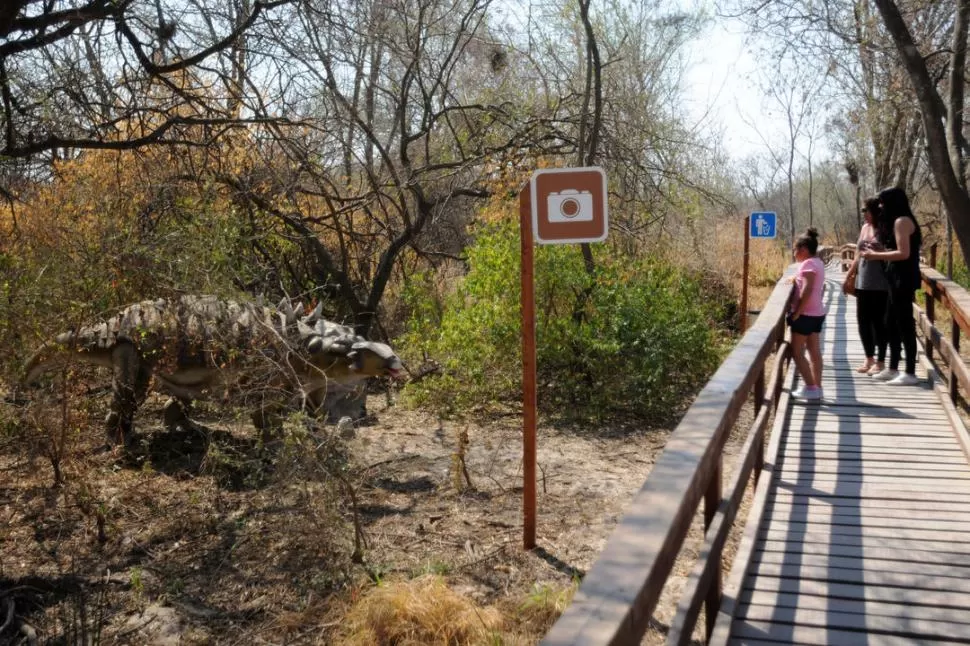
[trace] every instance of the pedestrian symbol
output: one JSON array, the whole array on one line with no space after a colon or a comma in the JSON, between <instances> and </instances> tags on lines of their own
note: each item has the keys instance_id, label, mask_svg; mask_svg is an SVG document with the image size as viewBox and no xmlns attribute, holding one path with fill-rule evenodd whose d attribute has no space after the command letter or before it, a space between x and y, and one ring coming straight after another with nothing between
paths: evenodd
<instances>
[{"instance_id":1,"label":"pedestrian symbol","mask_svg":"<svg viewBox=\"0 0 970 646\"><path fill-rule=\"evenodd\" d=\"M755 238L776 238L776 212L752 212L750 218L750 237Z\"/></svg>"}]
</instances>

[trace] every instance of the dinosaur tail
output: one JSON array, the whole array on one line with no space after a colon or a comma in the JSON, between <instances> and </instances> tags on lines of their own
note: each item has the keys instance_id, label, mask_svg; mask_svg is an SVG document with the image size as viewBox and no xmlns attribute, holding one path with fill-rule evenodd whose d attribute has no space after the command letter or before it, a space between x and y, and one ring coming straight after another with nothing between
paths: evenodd
<instances>
[{"instance_id":1,"label":"dinosaur tail","mask_svg":"<svg viewBox=\"0 0 970 646\"><path fill-rule=\"evenodd\" d=\"M76 336L70 333L57 336L56 340L45 343L32 355L24 365L23 374L23 384L28 385L35 383L43 373L48 370L71 361L80 361L104 364L105 362L99 354L86 347L78 345Z\"/></svg>"},{"instance_id":2,"label":"dinosaur tail","mask_svg":"<svg viewBox=\"0 0 970 646\"><path fill-rule=\"evenodd\" d=\"M48 342L41 346L28 360L24 366L23 371L24 377L22 382L26 385L30 385L36 382L42 374L56 363L60 363L59 359L63 359L63 355L65 351L63 347L56 343Z\"/></svg>"}]
</instances>

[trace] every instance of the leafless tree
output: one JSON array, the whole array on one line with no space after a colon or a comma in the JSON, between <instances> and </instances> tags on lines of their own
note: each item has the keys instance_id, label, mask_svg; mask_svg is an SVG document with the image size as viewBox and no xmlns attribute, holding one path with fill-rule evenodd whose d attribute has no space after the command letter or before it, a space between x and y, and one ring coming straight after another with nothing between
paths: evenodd
<instances>
[{"instance_id":1,"label":"leafless tree","mask_svg":"<svg viewBox=\"0 0 970 646\"><path fill-rule=\"evenodd\" d=\"M951 12L947 30L951 37L949 51L928 50L924 42L924 54L920 49L898 5L891 0L874 0L904 64L921 112L926 141L926 155L942 200L965 258L970 258L970 195L967 190L966 173L966 158L970 150L964 135L966 121L964 113L967 39L970 19L970 1L958 0L953 4L943 3ZM945 68L949 70L945 86L938 71L941 58L946 60ZM915 12L910 22L922 20L922 13ZM946 102L941 95L941 89L946 94Z\"/></svg>"},{"instance_id":2,"label":"leafless tree","mask_svg":"<svg viewBox=\"0 0 970 646\"><path fill-rule=\"evenodd\" d=\"M239 119L228 100L233 91L239 99L238 78L224 72L243 54L239 45L244 35L260 33L275 10L292 0L238 0L229 3L210 0L55 0L42 2L15 0L3 4L0 23L0 154L7 159L69 153L76 149L125 149L162 141L182 141L187 127L206 125L214 135ZM250 119L260 115L250 111Z\"/></svg>"}]
</instances>

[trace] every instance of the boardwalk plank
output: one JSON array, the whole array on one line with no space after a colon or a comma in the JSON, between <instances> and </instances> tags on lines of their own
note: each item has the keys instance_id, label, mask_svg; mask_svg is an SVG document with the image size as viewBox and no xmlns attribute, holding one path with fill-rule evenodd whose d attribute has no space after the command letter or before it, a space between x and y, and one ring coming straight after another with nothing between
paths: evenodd
<instances>
[{"instance_id":1,"label":"boardwalk plank","mask_svg":"<svg viewBox=\"0 0 970 646\"><path fill-rule=\"evenodd\" d=\"M794 530L784 526L762 528L759 532L759 539L769 541L777 541L792 545L799 543L825 545L837 545L855 549L892 549L906 552L917 551L970 554L970 542L958 542L946 539L940 540L923 537L902 537L895 534L891 535L875 536L869 535L861 536L857 533L843 534L836 534L817 528L806 531Z\"/></svg>"},{"instance_id":2,"label":"boardwalk plank","mask_svg":"<svg viewBox=\"0 0 970 646\"><path fill-rule=\"evenodd\" d=\"M793 460L786 457L781 466L781 471L786 476L791 473L812 474L836 473L843 475L889 475L901 477L914 477L919 478L925 474L928 467L913 466L913 463L900 461L892 462L870 462L866 463L832 460L826 461L813 459L809 457ZM933 464L932 473L937 477L951 479L970 479L970 470L961 465L947 464Z\"/></svg>"},{"instance_id":3,"label":"boardwalk plank","mask_svg":"<svg viewBox=\"0 0 970 646\"><path fill-rule=\"evenodd\" d=\"M898 494L900 492L925 493L948 492L964 494L970 493L970 483L962 479L949 479L936 476L931 480L926 479L877 475L858 475L814 474L806 474L777 475L779 486L803 486L813 488L838 485L859 490L866 486L875 487L880 487Z\"/></svg>"},{"instance_id":4,"label":"boardwalk plank","mask_svg":"<svg viewBox=\"0 0 970 646\"><path fill-rule=\"evenodd\" d=\"M827 581L823 579L778 577L766 575L756 575L749 578L744 587L744 591L762 591L827 597L837 599L872 601L929 606L960 610L962 614L970 613L970 596L963 594L955 594L949 590L936 590L910 587L884 586L872 584L864 585L854 582Z\"/></svg>"},{"instance_id":5,"label":"boardwalk plank","mask_svg":"<svg viewBox=\"0 0 970 646\"><path fill-rule=\"evenodd\" d=\"M810 626L795 626L787 624L739 620L736 624L736 630L732 631L732 637L736 636L740 641L735 642L732 638L732 643L754 644L759 642L743 640L776 640L780 643L818 646L858 646L867 644L882 646L912 646L916 644L926 644L925 640L909 637L902 637L884 634L879 634L878 638L869 641L857 631L827 629ZM965 641L933 641L932 643L939 646L970 643Z\"/></svg>"},{"instance_id":6,"label":"boardwalk plank","mask_svg":"<svg viewBox=\"0 0 970 646\"><path fill-rule=\"evenodd\" d=\"M940 513L950 511L957 513L970 513L970 500L937 501L933 500L897 500L885 498L844 497L824 496L800 496L781 491L775 493L768 499L769 505L789 506L794 505L810 505L822 508L877 509L904 512L911 510Z\"/></svg>"},{"instance_id":7,"label":"boardwalk plank","mask_svg":"<svg viewBox=\"0 0 970 646\"><path fill-rule=\"evenodd\" d=\"M970 521L963 519L935 519L931 520L916 518L895 517L888 514L873 515L849 512L840 514L817 512L808 515L798 509L770 509L766 515L767 523L799 523L822 524L845 528L884 528L912 529L924 531L939 531L970 532Z\"/></svg>"},{"instance_id":8,"label":"boardwalk plank","mask_svg":"<svg viewBox=\"0 0 970 646\"><path fill-rule=\"evenodd\" d=\"M900 549L899 543L880 544L873 541L864 543L860 541L853 545L845 545L825 540L814 542L803 540L799 537L793 540L761 540L758 544L758 549L765 552L776 552L789 554L828 555L840 557L858 558L862 553L868 558L885 560L902 559L910 563L955 564L962 566L970 566L970 549L962 553L958 552L932 551L918 548L923 546L914 541L910 542L912 549Z\"/></svg>"},{"instance_id":9,"label":"boardwalk plank","mask_svg":"<svg viewBox=\"0 0 970 646\"><path fill-rule=\"evenodd\" d=\"M833 449L823 448L801 447L795 445L785 452L784 459L794 461L809 459L815 459L821 461L837 461L843 463L859 462L865 464L905 460L913 464L958 464L967 470L967 460L958 449L947 449L935 450L927 448L915 449L911 452L906 450L894 450L890 448L883 450L863 450L857 447L838 447Z\"/></svg>"},{"instance_id":10,"label":"boardwalk plank","mask_svg":"<svg viewBox=\"0 0 970 646\"><path fill-rule=\"evenodd\" d=\"M765 529L795 532L820 533L828 533L834 535L846 535L857 536L864 532L865 536L880 537L894 537L935 541L970 542L970 535L963 529L956 530L951 526L945 529L938 529L934 527L912 528L901 528L882 521L862 519L853 524L844 525L836 523L771 519L767 518Z\"/></svg>"},{"instance_id":11,"label":"boardwalk plank","mask_svg":"<svg viewBox=\"0 0 970 646\"><path fill-rule=\"evenodd\" d=\"M773 485L753 546L751 568L736 599L737 616L731 628L730 644L810 644L835 646L970 643L970 465L952 420L929 380L911 388L891 388L854 371L864 357L856 331L855 302L834 291L829 292L829 314L822 334L824 401L792 403L782 414L785 426L780 455L770 473Z\"/></svg>"},{"instance_id":12,"label":"boardwalk plank","mask_svg":"<svg viewBox=\"0 0 970 646\"><path fill-rule=\"evenodd\" d=\"M815 626L825 629L826 633L833 629L857 631L873 634L889 634L904 637L922 637L944 639L970 632L970 625L957 621L955 617L950 617L946 620L927 620L903 616L871 615L843 612L838 605L828 609L773 607L760 605L743 607L740 616L750 622L769 622L777 624L793 624L799 626Z\"/></svg>"},{"instance_id":13,"label":"boardwalk plank","mask_svg":"<svg viewBox=\"0 0 970 646\"><path fill-rule=\"evenodd\" d=\"M832 571L840 570L870 573L888 573L900 575L923 575L943 578L947 577L970 578L970 561L964 556L963 562L941 563L933 563L899 560L903 556L897 553L896 558L876 558L869 553L859 550L858 554L851 556L828 555L799 552L759 551L755 553L755 558L758 563L777 566L789 566L796 568L815 568Z\"/></svg>"},{"instance_id":14,"label":"boardwalk plank","mask_svg":"<svg viewBox=\"0 0 970 646\"><path fill-rule=\"evenodd\" d=\"M800 419L788 420L789 432L820 431L854 433L878 433L882 432L903 433L910 432L916 434L940 434L952 436L953 431L948 422L942 418L934 420L926 419L907 419L903 420L893 419L888 420L842 417L827 414Z\"/></svg>"},{"instance_id":15,"label":"boardwalk plank","mask_svg":"<svg viewBox=\"0 0 970 646\"><path fill-rule=\"evenodd\" d=\"M828 610L833 607L839 612L856 614L866 616L886 616L917 620L946 621L964 624L970 623L970 613L963 611L954 612L953 608L856 599L833 598L824 596L804 595L762 590L745 590L739 600L746 616L750 616L747 606L765 606L773 608L796 608L814 610ZM970 633L966 626L960 626L953 634L965 634Z\"/></svg>"},{"instance_id":16,"label":"boardwalk plank","mask_svg":"<svg viewBox=\"0 0 970 646\"><path fill-rule=\"evenodd\" d=\"M819 499L834 498L849 498L899 500L918 500L948 502L965 502L970 499L970 493L945 490L916 491L911 489L899 489L882 486L850 484L832 483L834 482L821 483L816 487L780 482L775 483L775 495L783 495L806 496Z\"/></svg>"},{"instance_id":17,"label":"boardwalk plank","mask_svg":"<svg viewBox=\"0 0 970 646\"><path fill-rule=\"evenodd\" d=\"M854 505L829 505L822 503L795 503L784 501L771 501L768 508L775 514L789 514L795 517L809 517L815 520L832 516L843 516L847 518L892 518L928 521L932 523L936 521L950 522L955 521L970 522L970 507L950 509L900 508L887 506L881 507Z\"/></svg>"}]
</instances>

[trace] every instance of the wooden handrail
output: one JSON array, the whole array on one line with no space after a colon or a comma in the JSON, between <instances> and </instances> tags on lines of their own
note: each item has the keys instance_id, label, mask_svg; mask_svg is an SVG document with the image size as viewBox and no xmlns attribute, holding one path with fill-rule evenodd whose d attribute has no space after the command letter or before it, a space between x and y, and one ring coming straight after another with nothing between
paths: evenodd
<instances>
[{"instance_id":1,"label":"wooden handrail","mask_svg":"<svg viewBox=\"0 0 970 646\"><path fill-rule=\"evenodd\" d=\"M932 351L936 349L949 368L949 389L951 401L956 402L961 387L965 395L970 394L970 371L959 352L961 335L970 334L970 292L931 267L923 266L921 270L922 276L922 290L926 299L925 312L916 306L917 323L924 335L924 345L928 359L932 359ZM937 301L950 313L951 319L949 339L936 326L936 305Z\"/></svg>"},{"instance_id":2,"label":"wooden handrail","mask_svg":"<svg viewBox=\"0 0 970 646\"><path fill-rule=\"evenodd\" d=\"M667 643L680 645L689 644L703 602L707 601L706 597L720 571L723 550L746 490L749 479L753 473L757 484L764 461L764 441L770 415L775 410L781 390L785 367L791 357L788 343L783 343L777 350L767 393L756 399L757 414L743 446L736 460L736 466L727 495L717 511L715 519L709 526L698 559L685 587L675 616L668 632ZM719 598L717 605L707 609L707 635L712 634L720 602Z\"/></svg>"},{"instance_id":3,"label":"wooden handrail","mask_svg":"<svg viewBox=\"0 0 970 646\"><path fill-rule=\"evenodd\" d=\"M849 266L851 265L855 258L856 248L857 245L853 243L848 243L840 246L841 268L843 272L848 271Z\"/></svg>"},{"instance_id":4,"label":"wooden handrail","mask_svg":"<svg viewBox=\"0 0 970 646\"><path fill-rule=\"evenodd\" d=\"M769 355L777 349L784 339L784 321L793 288L784 278L775 288L757 320L712 377L669 438L651 473L584 579L572 603L541 642L547 646L617 644L639 644L701 501L705 499L708 559L694 584L684 617L678 620L678 634L689 636L699 609L699 597L705 597L708 615L715 619L720 601L721 550L733 513L741 475L736 473L727 502L722 499L720 487L723 448L743 406L753 390L756 394L757 417L753 435L763 435L769 409L779 398L782 359L777 361L769 389L765 383L765 364ZM763 442L750 438L738 462L743 473L760 472Z\"/></svg>"}]
</instances>

